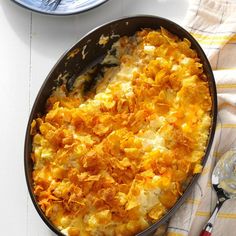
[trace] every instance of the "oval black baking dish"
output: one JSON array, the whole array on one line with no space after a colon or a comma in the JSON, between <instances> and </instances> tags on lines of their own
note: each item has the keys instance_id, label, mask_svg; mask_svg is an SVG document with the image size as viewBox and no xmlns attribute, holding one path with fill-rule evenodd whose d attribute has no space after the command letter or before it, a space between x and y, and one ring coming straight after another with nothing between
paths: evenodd
<instances>
[{"instance_id":1,"label":"oval black baking dish","mask_svg":"<svg viewBox=\"0 0 236 236\"><path fill-rule=\"evenodd\" d=\"M26 180L31 198L36 209L40 216L50 229L58 235L63 235L48 219L40 208L33 193L33 184L32 177L33 163L31 159L32 138L30 134L31 121L39 115L44 113L45 105L47 99L50 95L52 91L60 82L60 78L66 79L67 83L67 88L69 91L76 77L82 73L87 69L99 63L103 58L112 45L119 37L124 35L131 36L138 30L145 28L159 29L162 26L172 33L176 35L181 39L186 38L191 42L191 48L195 50L203 65L203 68L208 80L212 102L212 108L211 113L212 121L206 151L202 161L203 166L204 166L208 158L212 143L216 126L217 110L217 99L215 83L211 67L207 58L203 51L195 39L184 29L172 21L162 18L154 16L139 15L116 20L103 25L91 31L85 36L60 58L47 77L40 90L34 103L29 119L26 134L25 141L24 160ZM181 197L171 209L159 220L144 231L139 233L140 236L148 235L153 232L176 212L191 191L199 176L199 174L194 176ZM105 45L98 44L99 40L102 35L105 37L110 36L108 41Z\"/></svg>"}]
</instances>

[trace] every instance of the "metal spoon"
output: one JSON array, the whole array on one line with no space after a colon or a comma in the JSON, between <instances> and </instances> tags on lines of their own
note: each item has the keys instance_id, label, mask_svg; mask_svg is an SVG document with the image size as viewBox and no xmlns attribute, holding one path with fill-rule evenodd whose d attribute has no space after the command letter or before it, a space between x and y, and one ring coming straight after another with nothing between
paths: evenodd
<instances>
[{"instance_id":1,"label":"metal spoon","mask_svg":"<svg viewBox=\"0 0 236 236\"><path fill-rule=\"evenodd\" d=\"M217 199L218 199L215 207L207 223L203 229L200 235L201 236L210 236L212 232L213 226L214 223L218 212L225 201L232 198L236 198L236 149L231 149L223 155L216 165L213 171L212 176L212 185L215 190L217 195Z\"/></svg>"}]
</instances>

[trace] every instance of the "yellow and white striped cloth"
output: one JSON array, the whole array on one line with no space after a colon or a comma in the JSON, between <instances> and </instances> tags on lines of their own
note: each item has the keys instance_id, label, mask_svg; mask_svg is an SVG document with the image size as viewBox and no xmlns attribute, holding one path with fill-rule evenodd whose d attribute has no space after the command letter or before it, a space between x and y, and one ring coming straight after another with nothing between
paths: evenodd
<instances>
[{"instance_id":1,"label":"yellow and white striped cloth","mask_svg":"<svg viewBox=\"0 0 236 236\"><path fill-rule=\"evenodd\" d=\"M169 236L198 236L208 219L212 210L213 210L216 202L216 195L214 191L211 187L211 175L212 169L223 153L231 148L236 146L236 2L232 2L225 0L191 0L185 23L185 28L195 37L202 47L211 63L217 85L218 105L218 123L214 143L207 163L195 187L187 200L171 219L168 225L166 234ZM236 235L236 200L227 200L224 204L219 213L214 226L213 232L213 236L231 236Z\"/></svg>"}]
</instances>

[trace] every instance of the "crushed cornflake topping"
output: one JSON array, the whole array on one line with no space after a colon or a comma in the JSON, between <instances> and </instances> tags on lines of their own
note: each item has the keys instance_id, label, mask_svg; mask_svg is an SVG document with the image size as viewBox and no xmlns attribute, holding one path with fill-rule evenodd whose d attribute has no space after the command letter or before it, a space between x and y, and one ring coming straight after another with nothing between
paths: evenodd
<instances>
[{"instance_id":1,"label":"crushed cornflake topping","mask_svg":"<svg viewBox=\"0 0 236 236\"><path fill-rule=\"evenodd\" d=\"M31 129L33 140L32 158L34 163L33 179L34 183L34 193L41 208L50 221L68 236L85 235L133 235L143 230L160 218L174 205L183 192L186 185L191 177L202 170L201 161L204 154L211 122L210 112L212 104L206 77L196 52L190 48L191 44L187 39L182 40L161 27L160 30L143 29L131 37L122 37L113 45L112 50L115 54L117 64L107 67L91 92L77 92L83 89L83 85L94 73L86 73L75 82L74 89L68 93L64 84L57 88L48 100L46 107L46 113L32 122Z\"/></svg>"}]
</instances>

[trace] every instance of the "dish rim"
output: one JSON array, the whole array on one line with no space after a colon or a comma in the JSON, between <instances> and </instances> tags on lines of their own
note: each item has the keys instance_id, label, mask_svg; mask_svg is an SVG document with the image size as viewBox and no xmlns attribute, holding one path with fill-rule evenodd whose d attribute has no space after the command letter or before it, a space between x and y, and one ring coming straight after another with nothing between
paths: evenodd
<instances>
[{"instance_id":1,"label":"dish rim","mask_svg":"<svg viewBox=\"0 0 236 236\"><path fill-rule=\"evenodd\" d=\"M56 10L52 11L48 11L40 10L40 8L35 7L35 8L30 6L27 4L23 2L22 3L17 0L10 0L14 3L21 7L34 12L45 15L56 16L69 16L79 14L85 12L86 12L95 8L99 7L99 6L104 4L110 0L100 0L99 3L95 4L91 5L93 6L88 7L85 9L81 10L77 10L69 12L57 12Z\"/></svg>"},{"instance_id":2,"label":"dish rim","mask_svg":"<svg viewBox=\"0 0 236 236\"><path fill-rule=\"evenodd\" d=\"M29 167L28 164L27 158L29 158L28 147L30 136L30 127L31 123L35 116L35 110L38 103L40 97L48 82L51 76L60 63L67 55L71 51L82 41L87 37L96 31L101 28L118 22L135 18L153 18L153 20L161 20L165 21L169 24L173 24L176 29L180 29L184 32L185 36L189 37L195 44L193 49L204 58L205 67L209 76L208 77L208 84L211 89L212 111L211 110L212 120L211 125L209 129L209 136L206 147L205 154L202 159L201 163L204 167L210 154L210 152L214 138L217 120L217 96L215 80L211 66L207 57L203 50L195 38L186 30L182 27L176 23L168 19L161 17L153 15L141 14L137 14L139 15L126 16L115 19L98 26L91 30L70 47L69 49L64 52L51 69L38 92L33 104L28 121L27 126L25 137L24 156L24 162L25 174L27 185L28 190L32 201L37 211L41 218L51 230L55 233L60 236L64 236L57 227L53 225L40 208L34 195L30 183L29 176L27 171ZM190 182L183 193L183 194L176 202L172 208L168 210L166 214L154 223L144 230L135 235L140 236L148 235L156 230L172 216L179 208L184 202L191 192L193 188L201 174L202 173L193 175ZM160 27L162 25L156 25ZM203 63L202 59L201 61L202 65ZM180 37L179 35L176 36Z\"/></svg>"}]
</instances>

